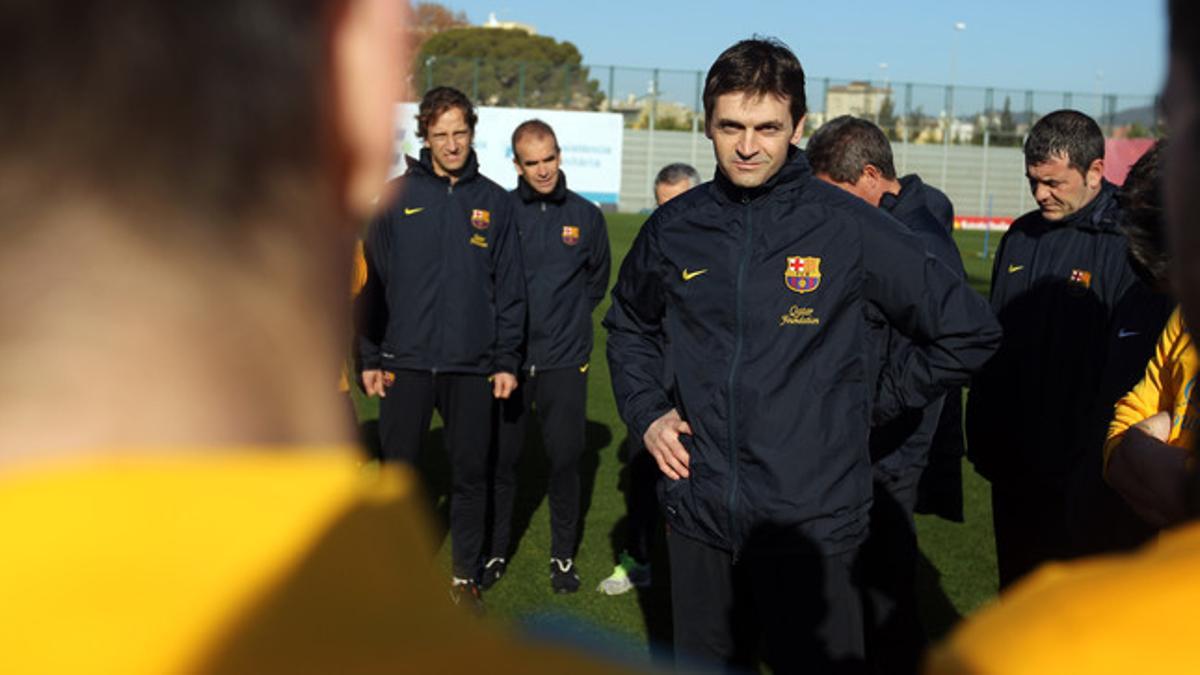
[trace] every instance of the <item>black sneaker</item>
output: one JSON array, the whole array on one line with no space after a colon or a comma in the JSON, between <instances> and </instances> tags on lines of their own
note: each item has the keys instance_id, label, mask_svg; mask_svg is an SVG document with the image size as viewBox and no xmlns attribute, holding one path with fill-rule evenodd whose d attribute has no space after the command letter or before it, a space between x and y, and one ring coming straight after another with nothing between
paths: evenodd
<instances>
[{"instance_id":1,"label":"black sneaker","mask_svg":"<svg viewBox=\"0 0 1200 675\"><path fill-rule=\"evenodd\" d=\"M580 578L575 570L572 558L561 559L552 557L550 563L550 571L551 585L554 591L561 594L576 592L580 586Z\"/></svg>"},{"instance_id":2,"label":"black sneaker","mask_svg":"<svg viewBox=\"0 0 1200 675\"><path fill-rule=\"evenodd\" d=\"M506 571L506 559L498 557L493 557L487 561L480 574L479 588L484 591L488 590L498 582L502 578Z\"/></svg>"},{"instance_id":3,"label":"black sneaker","mask_svg":"<svg viewBox=\"0 0 1200 675\"><path fill-rule=\"evenodd\" d=\"M485 609L479 588L474 580L464 580L456 578L452 584L450 591L450 595L451 599L454 604L468 609L478 615L482 615Z\"/></svg>"}]
</instances>

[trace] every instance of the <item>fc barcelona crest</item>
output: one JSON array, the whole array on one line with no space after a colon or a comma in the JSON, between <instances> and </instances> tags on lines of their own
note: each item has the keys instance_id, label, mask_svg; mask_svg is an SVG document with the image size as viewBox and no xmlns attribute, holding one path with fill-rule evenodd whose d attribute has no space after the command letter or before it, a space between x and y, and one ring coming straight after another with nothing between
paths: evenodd
<instances>
[{"instance_id":1,"label":"fc barcelona crest","mask_svg":"<svg viewBox=\"0 0 1200 675\"><path fill-rule=\"evenodd\" d=\"M1073 269L1069 277L1069 282L1074 285L1085 289L1090 288L1092 277L1091 273L1087 270Z\"/></svg>"},{"instance_id":2,"label":"fc barcelona crest","mask_svg":"<svg viewBox=\"0 0 1200 675\"><path fill-rule=\"evenodd\" d=\"M580 236L580 229L576 226L563 226L561 236L563 243L569 246L573 246L578 243Z\"/></svg>"},{"instance_id":3,"label":"fc barcelona crest","mask_svg":"<svg viewBox=\"0 0 1200 675\"><path fill-rule=\"evenodd\" d=\"M785 271L785 283L790 290L799 293L806 293L814 291L819 287L821 279L820 266L821 258L815 257L788 256Z\"/></svg>"},{"instance_id":4,"label":"fc barcelona crest","mask_svg":"<svg viewBox=\"0 0 1200 675\"><path fill-rule=\"evenodd\" d=\"M490 211L479 209L472 210L471 219L471 223L474 228L478 230L487 230L490 225Z\"/></svg>"}]
</instances>

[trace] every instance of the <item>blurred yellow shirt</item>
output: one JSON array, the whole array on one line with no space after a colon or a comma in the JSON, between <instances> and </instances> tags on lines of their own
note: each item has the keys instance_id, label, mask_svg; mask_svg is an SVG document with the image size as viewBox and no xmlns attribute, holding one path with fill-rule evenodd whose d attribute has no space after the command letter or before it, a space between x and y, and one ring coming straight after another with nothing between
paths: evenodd
<instances>
[{"instance_id":1,"label":"blurred yellow shirt","mask_svg":"<svg viewBox=\"0 0 1200 675\"><path fill-rule=\"evenodd\" d=\"M1175 308L1158 340L1154 356L1148 364L1143 379L1115 405L1113 418L1104 447L1104 465L1106 470L1114 449L1123 439L1128 428L1162 411L1170 413L1172 425L1167 444L1190 450L1194 448L1197 427L1200 423L1200 408L1197 404L1195 388L1196 378L1200 365L1188 329L1184 326L1179 308Z\"/></svg>"},{"instance_id":2,"label":"blurred yellow shirt","mask_svg":"<svg viewBox=\"0 0 1200 675\"><path fill-rule=\"evenodd\" d=\"M0 673L266 673L609 672L613 669L555 648L520 643L498 627L470 616L449 601L447 578L434 570L431 535L410 473L394 466L364 474L352 448L213 448L118 456L47 467L6 467L0 474L0 513L3 550L0 561Z\"/></svg>"},{"instance_id":3,"label":"blurred yellow shirt","mask_svg":"<svg viewBox=\"0 0 1200 675\"><path fill-rule=\"evenodd\" d=\"M931 650L925 672L937 675L953 673L993 674L1059 674L1200 673L1200 642L1196 637L1200 607L1200 523L1193 523L1169 532L1136 554L1098 557L1072 563L1048 563L959 626L948 639Z\"/></svg>"}]
</instances>

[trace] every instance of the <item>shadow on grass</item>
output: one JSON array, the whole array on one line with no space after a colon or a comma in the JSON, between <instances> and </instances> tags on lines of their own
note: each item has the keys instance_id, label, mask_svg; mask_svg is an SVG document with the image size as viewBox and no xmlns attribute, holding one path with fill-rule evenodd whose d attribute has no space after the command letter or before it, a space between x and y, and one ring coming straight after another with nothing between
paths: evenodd
<instances>
[{"instance_id":1,"label":"shadow on grass","mask_svg":"<svg viewBox=\"0 0 1200 675\"><path fill-rule=\"evenodd\" d=\"M639 448L631 462L631 439L627 437L621 442L618 457L622 464L618 477L618 489L624 494L625 514L615 522L609 536L614 562L622 551L628 551L637 557L650 559L652 584L648 587L636 589L638 603L643 619L650 655L655 663L668 666L673 663L673 627L669 567L664 525L660 516L655 486L659 470L651 457Z\"/></svg>"},{"instance_id":2,"label":"shadow on grass","mask_svg":"<svg viewBox=\"0 0 1200 675\"><path fill-rule=\"evenodd\" d=\"M428 504L428 511L435 516L435 547L441 547L449 531L449 515L452 471L444 445L444 428L438 425L425 436L416 466ZM517 489L514 504L511 548L515 551L529 527L535 512L547 494L549 470L541 433L526 433L526 443L517 464ZM576 548L581 543L590 508L599 462L599 451L611 443L612 433L608 426L588 419L585 432L585 448L580 460L580 496L581 500ZM381 458L378 420L370 419L360 423L360 437L369 459ZM535 429L537 416L535 411L530 414L531 432ZM490 546L490 532L482 550L487 551ZM491 522L489 493L489 509L485 522Z\"/></svg>"},{"instance_id":3,"label":"shadow on grass","mask_svg":"<svg viewBox=\"0 0 1200 675\"><path fill-rule=\"evenodd\" d=\"M926 635L931 644L937 643L950 632L962 618L941 585L941 573L923 552L918 556L916 574L916 588L919 611Z\"/></svg>"},{"instance_id":4,"label":"shadow on grass","mask_svg":"<svg viewBox=\"0 0 1200 675\"><path fill-rule=\"evenodd\" d=\"M517 464L517 487L514 501L510 557L519 547L521 541L530 527L534 514L548 494L549 464L536 410L530 412L525 444ZM608 426L594 420L587 420L585 432L585 448L580 460L580 499L579 524L575 545L576 551L582 540L592 500L592 495L599 463L599 451L611 443L612 433Z\"/></svg>"}]
</instances>

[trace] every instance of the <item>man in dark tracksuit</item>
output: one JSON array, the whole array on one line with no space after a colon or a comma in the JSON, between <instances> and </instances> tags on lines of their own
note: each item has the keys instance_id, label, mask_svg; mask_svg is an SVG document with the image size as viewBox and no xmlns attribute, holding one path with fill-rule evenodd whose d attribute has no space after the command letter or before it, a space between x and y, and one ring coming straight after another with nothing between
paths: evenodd
<instances>
[{"instance_id":1,"label":"man in dark tracksuit","mask_svg":"<svg viewBox=\"0 0 1200 675\"><path fill-rule=\"evenodd\" d=\"M427 142L419 161L410 160L396 202L370 226L365 248L369 277L358 302L362 380L367 394L380 396L380 431L384 461L415 462L435 406L445 421L445 442L452 473L450 526L453 543L453 599L482 607L475 580L485 526L488 451L495 399L507 399L515 387L525 320L525 288L518 239L508 192L479 173L471 143L476 117L469 100L457 90L441 87L427 93L420 105L418 134Z\"/></svg>"},{"instance_id":2,"label":"man in dark tracksuit","mask_svg":"<svg viewBox=\"0 0 1200 675\"><path fill-rule=\"evenodd\" d=\"M1064 110L1043 117L1032 129L1025 145L1026 170L1039 210L1020 217L1002 239L993 267L991 303L1005 330L1001 349L972 382L968 412L968 454L978 470L991 484L1000 586L1004 588L1046 560L1069 558L1077 554L1071 502L1078 489L1070 484L1082 462L1099 461L1103 429L1088 429L1100 423L1094 414L1113 335L1121 340L1160 330L1167 314L1159 320L1151 313L1123 313L1130 325L1115 325L1115 309L1124 299L1145 291L1130 262L1113 186L1103 179L1104 137L1095 122L1080 112Z\"/></svg>"},{"instance_id":3,"label":"man in dark tracksuit","mask_svg":"<svg viewBox=\"0 0 1200 675\"><path fill-rule=\"evenodd\" d=\"M708 73L704 93L707 135L712 138L719 169L715 180L672 200L649 218L624 261L605 323L609 331L608 353L617 403L627 424L642 436L664 475L659 494L667 523L677 658L749 666L760 635L766 638L766 661L776 673L861 666L863 651L861 604L849 573L866 531L872 491L867 439L874 398L867 313L872 305L916 345L880 386L904 408L921 408L967 377L991 355L1000 333L985 303L884 213L814 178L802 151L796 149L805 110L803 70L793 54L778 42L746 39L722 53ZM662 383L663 361L671 362L672 386Z\"/></svg>"},{"instance_id":4,"label":"man in dark tracksuit","mask_svg":"<svg viewBox=\"0 0 1200 675\"><path fill-rule=\"evenodd\" d=\"M536 405L545 448L550 460L549 492L551 529L551 585L559 593L578 591L580 581L573 562L579 531L580 486L579 463L585 444L587 375L593 335L592 312L607 291L610 272L610 249L604 217L596 206L568 189L565 175L560 171L561 151L552 127L536 119L519 125L513 134L514 163L521 178L512 194L523 257L528 303L527 340L516 393L502 404L498 421L496 470L494 480L492 553L483 570L481 584L486 590L503 575L509 553L512 515L516 486L516 463L523 446L530 407Z\"/></svg>"},{"instance_id":5,"label":"man in dark tracksuit","mask_svg":"<svg viewBox=\"0 0 1200 675\"><path fill-rule=\"evenodd\" d=\"M940 397L922 409L902 411L891 420L877 420L871 431L870 446L874 479L874 498L870 516L870 535L862 551L867 633L867 655L875 671L893 673L916 672L926 640L918 612L915 584L918 550L913 516L919 484L929 461L931 448L947 397ZM818 178L834 185L891 214L905 230L917 236L928 253L950 268L961 281L966 277L960 254L948 231L929 208L930 194L946 198L915 175L897 178L891 147L885 133L870 121L842 115L824 124L807 142L806 153ZM893 362L903 362L904 351L912 348L912 344L878 316L874 333L876 356L884 367ZM878 418L889 414L883 401L877 401ZM959 397L957 389L949 395Z\"/></svg>"}]
</instances>

